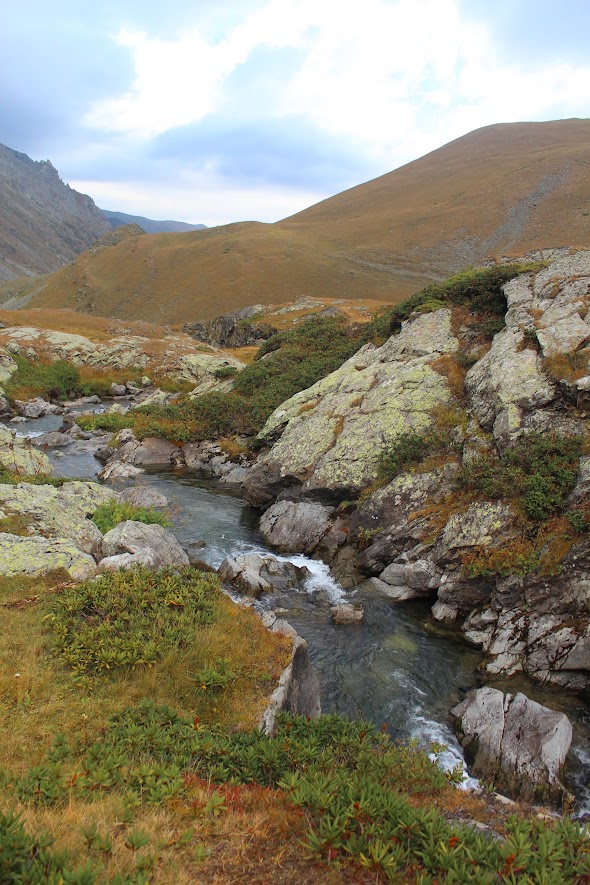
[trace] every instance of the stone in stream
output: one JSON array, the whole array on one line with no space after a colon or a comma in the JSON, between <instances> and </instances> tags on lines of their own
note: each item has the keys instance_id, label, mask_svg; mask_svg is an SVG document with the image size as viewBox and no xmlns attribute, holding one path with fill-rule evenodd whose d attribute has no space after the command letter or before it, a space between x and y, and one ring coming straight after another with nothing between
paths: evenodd
<instances>
[{"instance_id":1,"label":"stone in stream","mask_svg":"<svg viewBox=\"0 0 590 885\"><path fill-rule=\"evenodd\" d=\"M49 431L32 440L33 444L38 447L46 447L50 448L61 447L69 445L73 442L72 436L58 431Z\"/></svg>"},{"instance_id":2,"label":"stone in stream","mask_svg":"<svg viewBox=\"0 0 590 885\"><path fill-rule=\"evenodd\" d=\"M330 608L330 615L335 624L354 624L361 623L364 618L364 608L360 605L356 605L345 603L341 603Z\"/></svg>"},{"instance_id":3,"label":"stone in stream","mask_svg":"<svg viewBox=\"0 0 590 885\"><path fill-rule=\"evenodd\" d=\"M301 587L310 575L310 571L305 567L300 567L288 562L284 562L271 555L245 554L234 558L227 556L219 568L218 573L221 580L231 584L240 592L256 598L265 593L296 587Z\"/></svg>"},{"instance_id":4,"label":"stone in stream","mask_svg":"<svg viewBox=\"0 0 590 885\"><path fill-rule=\"evenodd\" d=\"M501 792L528 801L562 801L569 797L562 782L563 770L572 739L572 727L567 715L549 709L531 700L521 693L514 696L489 687L483 687L469 693L465 699L450 712L466 752L473 760L472 773L483 778Z\"/></svg>"},{"instance_id":5,"label":"stone in stream","mask_svg":"<svg viewBox=\"0 0 590 885\"><path fill-rule=\"evenodd\" d=\"M138 485L130 488L125 489L118 493L117 498L122 502L131 504L138 507L152 508L164 508L168 506L168 499L162 494L155 489L149 486Z\"/></svg>"}]
</instances>

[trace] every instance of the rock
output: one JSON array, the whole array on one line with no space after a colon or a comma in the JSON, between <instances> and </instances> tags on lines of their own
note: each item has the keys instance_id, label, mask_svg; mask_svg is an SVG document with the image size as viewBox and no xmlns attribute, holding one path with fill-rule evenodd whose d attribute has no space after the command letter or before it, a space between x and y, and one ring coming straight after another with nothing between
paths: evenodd
<instances>
[{"instance_id":1,"label":"rock","mask_svg":"<svg viewBox=\"0 0 590 885\"><path fill-rule=\"evenodd\" d=\"M270 736L274 733L276 726L276 717L279 712L287 712L311 718L317 717L321 714L319 684L309 657L307 643L284 621L276 619L268 625L271 631L293 636L293 650L291 662L283 672L268 705L259 722L259 729Z\"/></svg>"},{"instance_id":2,"label":"rock","mask_svg":"<svg viewBox=\"0 0 590 885\"><path fill-rule=\"evenodd\" d=\"M497 789L508 795L526 801L561 801L566 793L562 780L564 766L572 739L572 726L567 716L544 707L519 692L515 697L492 688L486 687L470 692L462 703L450 711L456 722L461 740L473 761L471 768L473 774L483 777Z\"/></svg>"},{"instance_id":3,"label":"rock","mask_svg":"<svg viewBox=\"0 0 590 885\"><path fill-rule=\"evenodd\" d=\"M0 385L5 384L17 370L18 366L15 360L10 355L8 349L0 346Z\"/></svg>"},{"instance_id":4,"label":"rock","mask_svg":"<svg viewBox=\"0 0 590 885\"><path fill-rule=\"evenodd\" d=\"M0 417L12 417L14 413L12 408L7 398L2 395L2 391L0 389Z\"/></svg>"},{"instance_id":5,"label":"rock","mask_svg":"<svg viewBox=\"0 0 590 885\"><path fill-rule=\"evenodd\" d=\"M35 398L29 401L25 401L15 400L15 408L19 415L26 418L37 418L56 413L61 412L61 407L52 404L40 398Z\"/></svg>"},{"instance_id":6,"label":"rock","mask_svg":"<svg viewBox=\"0 0 590 885\"><path fill-rule=\"evenodd\" d=\"M141 380L141 384L143 388L151 386L152 382L148 376L144 375Z\"/></svg>"},{"instance_id":7,"label":"rock","mask_svg":"<svg viewBox=\"0 0 590 885\"><path fill-rule=\"evenodd\" d=\"M111 499L113 492L97 483L74 481L57 488L51 485L41 485L22 483L15 485L0 485L0 506L8 512L25 516L29 524L29 533L36 534L55 539L68 539L81 551L96 556L101 552L102 534L94 523L89 518L100 504L105 503Z\"/></svg>"},{"instance_id":8,"label":"rock","mask_svg":"<svg viewBox=\"0 0 590 885\"><path fill-rule=\"evenodd\" d=\"M240 591L250 596L258 597L264 592L272 592L276 590L283 590L295 587L301 587L310 576L310 571L305 567L297 566L290 562L282 561L271 555L251 554L238 555L234 558L227 557L221 565L218 572L221 580L231 583Z\"/></svg>"},{"instance_id":9,"label":"rock","mask_svg":"<svg viewBox=\"0 0 590 885\"><path fill-rule=\"evenodd\" d=\"M149 486L138 485L131 488L124 489L116 494L119 501L131 504L138 507L153 508L163 509L168 506L168 499L162 494L155 489Z\"/></svg>"},{"instance_id":10,"label":"rock","mask_svg":"<svg viewBox=\"0 0 590 885\"><path fill-rule=\"evenodd\" d=\"M283 553L292 553L299 552L309 555L314 552L323 537L330 527L330 518L334 512L334 508L317 503L305 502L279 501L268 509L261 518L259 529L266 543Z\"/></svg>"},{"instance_id":11,"label":"rock","mask_svg":"<svg viewBox=\"0 0 590 885\"><path fill-rule=\"evenodd\" d=\"M102 542L103 558L116 556L123 553L136 554L142 554L138 561L148 556L150 557L150 567L159 568L172 565L189 566L189 560L187 555L171 533L158 524L148 525L133 521L124 521L116 526L104 535ZM150 554L142 553L149 548Z\"/></svg>"},{"instance_id":12,"label":"rock","mask_svg":"<svg viewBox=\"0 0 590 885\"><path fill-rule=\"evenodd\" d=\"M434 619L437 621L442 622L452 623L456 621L460 612L457 607L437 600L434 604L431 611Z\"/></svg>"},{"instance_id":13,"label":"rock","mask_svg":"<svg viewBox=\"0 0 590 885\"><path fill-rule=\"evenodd\" d=\"M120 431L115 438L116 444L120 444L110 459L136 466L170 466L173 458L179 452L179 446L164 439L156 437L148 437L141 441L137 440L133 435L132 431Z\"/></svg>"},{"instance_id":14,"label":"rock","mask_svg":"<svg viewBox=\"0 0 590 885\"><path fill-rule=\"evenodd\" d=\"M285 488L300 485L304 492L320 489L329 491L340 499L358 493L377 477L379 455L404 431L424 429L430 425L432 408L451 401L451 395L446 379L431 365L444 353L453 353L459 345L450 327L450 310L440 310L435 313L423 315L405 324L400 334L392 337L380 349L368 344L334 372L283 403L270 417L259 435L261 443L273 446L259 458L244 485L244 496L254 506L265 506Z\"/></svg>"},{"instance_id":15,"label":"rock","mask_svg":"<svg viewBox=\"0 0 590 885\"><path fill-rule=\"evenodd\" d=\"M113 382L111 385L111 394L114 396L125 396L127 393L127 389L124 384L120 384Z\"/></svg>"},{"instance_id":16,"label":"rock","mask_svg":"<svg viewBox=\"0 0 590 885\"><path fill-rule=\"evenodd\" d=\"M145 472L143 468L136 467L130 464L122 463L118 461L114 461L108 464L98 473L98 477L104 481L113 481L126 479L136 477Z\"/></svg>"},{"instance_id":17,"label":"rock","mask_svg":"<svg viewBox=\"0 0 590 885\"><path fill-rule=\"evenodd\" d=\"M221 581L232 584L238 591L252 597L257 598L263 594L272 592L272 586L269 581L261 577L260 573L243 563L239 563L234 559L230 557L226 557L219 568L218 575Z\"/></svg>"},{"instance_id":18,"label":"rock","mask_svg":"<svg viewBox=\"0 0 590 885\"><path fill-rule=\"evenodd\" d=\"M363 606L343 603L330 607L330 614L332 619L335 623L340 625L345 624L352 624L361 623L364 618L364 611Z\"/></svg>"},{"instance_id":19,"label":"rock","mask_svg":"<svg viewBox=\"0 0 590 885\"><path fill-rule=\"evenodd\" d=\"M238 348L251 345L268 338L278 330L266 323L258 322L245 322L258 314L262 314L265 309L262 305L255 305L222 315L205 323L198 322L186 325L182 328L196 340L201 341L221 347Z\"/></svg>"},{"instance_id":20,"label":"rock","mask_svg":"<svg viewBox=\"0 0 590 885\"><path fill-rule=\"evenodd\" d=\"M62 539L49 539L37 537L23 537L0 532L0 574L10 577L18 575L36 576L59 569L65 569L73 580L84 580L93 576L96 571L96 563L92 556L82 552L70 541Z\"/></svg>"},{"instance_id":21,"label":"rock","mask_svg":"<svg viewBox=\"0 0 590 885\"><path fill-rule=\"evenodd\" d=\"M1 435L0 440L0 465L8 471L19 474L24 477L33 475L38 476L42 475L49 476L53 475L53 468L47 456L31 446L28 442L11 436Z\"/></svg>"},{"instance_id":22,"label":"rock","mask_svg":"<svg viewBox=\"0 0 590 885\"><path fill-rule=\"evenodd\" d=\"M33 439L33 444L38 447L46 447L50 448L67 446L72 444L73 441L72 436L56 431L51 431Z\"/></svg>"}]
</instances>

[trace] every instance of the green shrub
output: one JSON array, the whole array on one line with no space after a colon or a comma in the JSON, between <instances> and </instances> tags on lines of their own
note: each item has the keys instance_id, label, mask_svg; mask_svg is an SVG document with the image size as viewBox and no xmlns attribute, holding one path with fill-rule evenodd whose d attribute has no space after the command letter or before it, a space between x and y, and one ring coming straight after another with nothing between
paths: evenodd
<instances>
[{"instance_id":1,"label":"green shrub","mask_svg":"<svg viewBox=\"0 0 590 885\"><path fill-rule=\"evenodd\" d=\"M431 430L420 432L412 430L401 433L390 447L381 455L379 463L379 479L384 482L390 482L407 467L420 462L428 455L440 450L450 443L450 438L448 432Z\"/></svg>"},{"instance_id":2,"label":"green shrub","mask_svg":"<svg viewBox=\"0 0 590 885\"><path fill-rule=\"evenodd\" d=\"M575 485L582 442L579 437L533 432L523 435L496 460L486 454L463 466L458 482L465 489L477 492L488 498L503 498L516 499L527 518L536 523L545 520L562 509L569 494Z\"/></svg>"},{"instance_id":3,"label":"green shrub","mask_svg":"<svg viewBox=\"0 0 590 885\"><path fill-rule=\"evenodd\" d=\"M215 618L215 600L220 591L218 577L189 568L175 571L168 569L155 573L143 568L100 575L95 579L67 588L54 599L46 619L50 629L50 648L78 677L101 675L121 669L152 665L173 649L186 648L198 626L211 623Z\"/></svg>"},{"instance_id":4,"label":"green shrub","mask_svg":"<svg viewBox=\"0 0 590 885\"><path fill-rule=\"evenodd\" d=\"M168 526L172 523L164 514L152 508L140 507L129 503L112 500L98 506L92 516L92 520L103 534L107 532L123 521L130 520L147 524L158 524L162 526Z\"/></svg>"},{"instance_id":5,"label":"green shrub","mask_svg":"<svg viewBox=\"0 0 590 885\"><path fill-rule=\"evenodd\" d=\"M7 396L11 399L19 398L22 390L27 397L39 396L48 399L66 399L72 394L76 394L80 378L78 368L63 360L59 360L51 363L34 362L18 354L13 356L19 368L4 385Z\"/></svg>"},{"instance_id":6,"label":"green shrub","mask_svg":"<svg viewBox=\"0 0 590 885\"><path fill-rule=\"evenodd\" d=\"M89 863L76 870L72 868L65 854L56 854L50 850L53 840L43 834L32 837L25 830L20 818L12 812L0 812L0 882L27 885L57 885L68 882L72 885L93 885L97 880L97 874Z\"/></svg>"},{"instance_id":7,"label":"green shrub","mask_svg":"<svg viewBox=\"0 0 590 885\"><path fill-rule=\"evenodd\" d=\"M146 701L113 715L97 742L78 747L79 758L68 761L68 743L58 739L44 764L29 770L17 785L21 799L49 805L78 796L88 799L113 792L122 794L128 808L183 798L192 775L234 790L240 784L253 784L284 791L294 805L304 809L308 828L303 850L324 863L356 862L373 883L385 881L491 885L495 883L584 883L590 873L589 844L584 829L567 819L551 822L513 817L506 821L504 839L489 838L470 826L448 822L438 808L449 789L447 777L424 752L413 747L392 744L388 736L367 723L346 721L334 715L314 719L280 714L276 734L270 738L259 731L237 732L201 727L171 709ZM220 787L210 794L204 813L214 816L226 809L226 788ZM48 802L41 785L61 796ZM97 830L86 831L86 840L96 840ZM68 764L78 777L63 777ZM137 844L146 844L143 835L137 831Z\"/></svg>"}]
</instances>

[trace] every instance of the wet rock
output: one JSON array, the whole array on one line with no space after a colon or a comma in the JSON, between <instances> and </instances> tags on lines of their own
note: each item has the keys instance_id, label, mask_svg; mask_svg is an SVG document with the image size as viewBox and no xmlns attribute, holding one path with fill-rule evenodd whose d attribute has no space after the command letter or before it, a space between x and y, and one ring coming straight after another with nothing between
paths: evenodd
<instances>
[{"instance_id":1,"label":"wet rock","mask_svg":"<svg viewBox=\"0 0 590 885\"><path fill-rule=\"evenodd\" d=\"M323 537L330 528L330 518L334 512L334 508L314 502L303 502L279 501L268 509L261 518L259 529L266 543L283 553L290 553L301 552L308 555L314 552Z\"/></svg>"},{"instance_id":2,"label":"wet rock","mask_svg":"<svg viewBox=\"0 0 590 885\"><path fill-rule=\"evenodd\" d=\"M96 563L93 557L81 551L69 540L37 537L23 537L0 532L0 574L10 577L18 575L36 576L59 569L65 569L73 580L84 580L93 576L96 571Z\"/></svg>"},{"instance_id":3,"label":"wet rock","mask_svg":"<svg viewBox=\"0 0 590 885\"><path fill-rule=\"evenodd\" d=\"M15 409L20 416L27 418L36 418L43 417L50 414L57 414L62 410L61 407L54 405L40 398L35 398L28 401L15 400Z\"/></svg>"},{"instance_id":4,"label":"wet rock","mask_svg":"<svg viewBox=\"0 0 590 885\"><path fill-rule=\"evenodd\" d=\"M297 587L302 587L311 574L309 569L279 560L271 555L249 554L245 554L234 557L227 557L221 565L218 572L221 580L232 584L241 592L253 597L257 597L266 592L272 592Z\"/></svg>"},{"instance_id":5,"label":"wet rock","mask_svg":"<svg viewBox=\"0 0 590 885\"><path fill-rule=\"evenodd\" d=\"M132 557L119 562L124 567L129 567L134 564L147 564L149 558L149 567L160 568L167 566L189 566L188 556L171 533L158 524L148 525L133 521L124 521L105 534L102 541L103 560L99 563L101 567L112 567L112 562L103 565L104 558L115 557L121 554L132 554Z\"/></svg>"},{"instance_id":6,"label":"wet rock","mask_svg":"<svg viewBox=\"0 0 590 885\"><path fill-rule=\"evenodd\" d=\"M114 396L124 396L128 393L126 387L124 384L120 384L113 382L111 385L111 394Z\"/></svg>"},{"instance_id":7,"label":"wet rock","mask_svg":"<svg viewBox=\"0 0 590 885\"><path fill-rule=\"evenodd\" d=\"M33 444L38 447L46 447L50 448L61 447L71 445L73 441L72 436L56 431L51 431L33 439Z\"/></svg>"},{"instance_id":8,"label":"wet rock","mask_svg":"<svg viewBox=\"0 0 590 885\"><path fill-rule=\"evenodd\" d=\"M503 793L527 801L561 801L566 793L562 780L564 766L572 738L572 727L566 715L549 709L531 700L521 693L513 696L489 687L485 687L469 693L464 701L451 711L462 742L473 762L471 768L472 773L483 778Z\"/></svg>"},{"instance_id":9,"label":"wet rock","mask_svg":"<svg viewBox=\"0 0 590 885\"><path fill-rule=\"evenodd\" d=\"M137 477L145 472L142 468L136 467L130 464L124 463L118 461L114 461L108 464L98 473L98 477L104 481L114 481Z\"/></svg>"},{"instance_id":10,"label":"wet rock","mask_svg":"<svg viewBox=\"0 0 590 885\"><path fill-rule=\"evenodd\" d=\"M340 625L361 623L364 618L364 610L362 605L357 605L343 603L330 607L330 614L332 619L335 623Z\"/></svg>"}]
</instances>

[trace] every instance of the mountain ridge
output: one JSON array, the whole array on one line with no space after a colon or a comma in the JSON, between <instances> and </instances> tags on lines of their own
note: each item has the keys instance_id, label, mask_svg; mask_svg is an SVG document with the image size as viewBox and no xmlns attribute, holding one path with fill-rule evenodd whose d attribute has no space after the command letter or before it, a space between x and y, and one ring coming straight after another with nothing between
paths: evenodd
<instances>
[{"instance_id":1,"label":"mountain ridge","mask_svg":"<svg viewBox=\"0 0 590 885\"><path fill-rule=\"evenodd\" d=\"M182 234L148 234L80 258L44 282L31 301L31 307L62 307L121 318L157 317L160 322L189 322L208 319L253 303L282 303L302 297L370 298L393 303L450 274L498 256L517 257L535 250L559 247L585 248L588 244L590 205L590 120L578 119L535 123L496 124L473 131L389 173L345 191L274 224L243 222Z\"/></svg>"}]
</instances>

